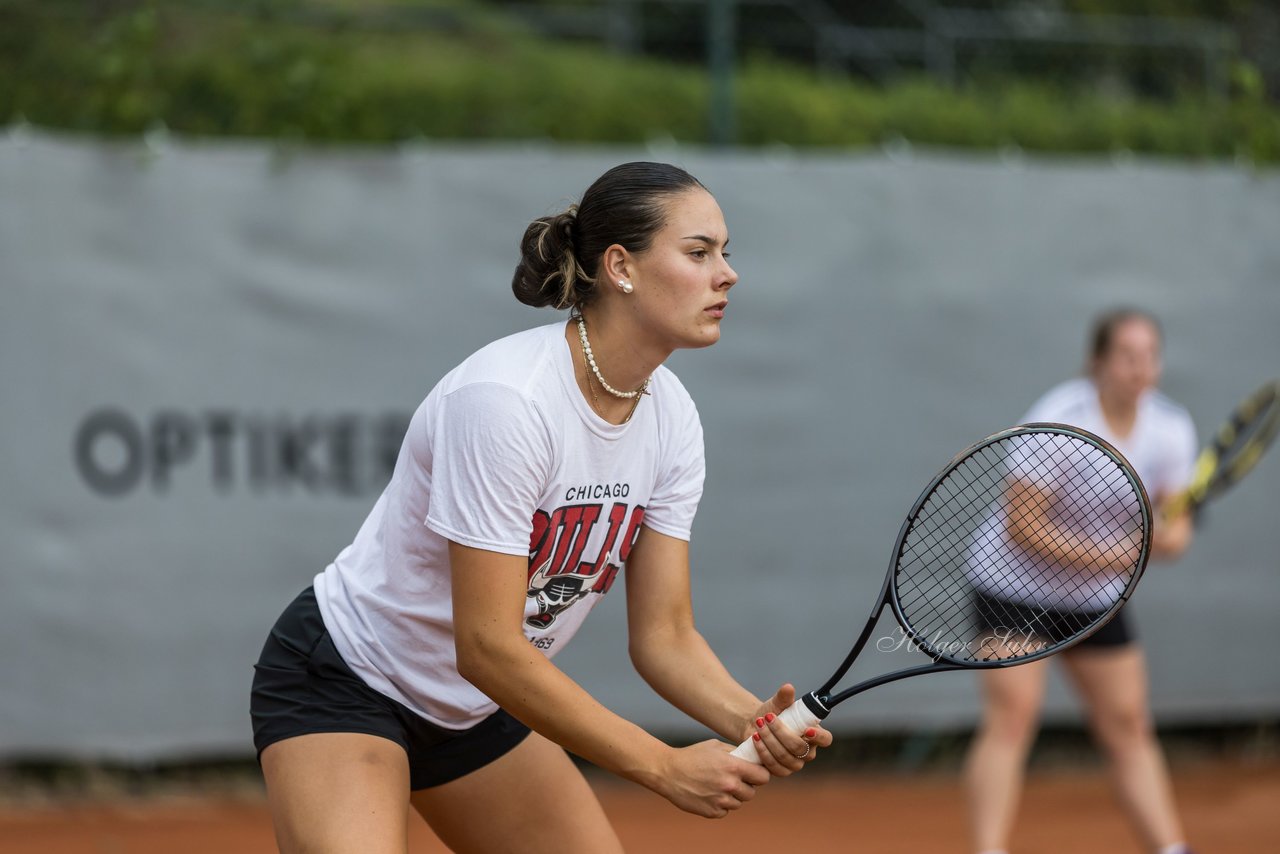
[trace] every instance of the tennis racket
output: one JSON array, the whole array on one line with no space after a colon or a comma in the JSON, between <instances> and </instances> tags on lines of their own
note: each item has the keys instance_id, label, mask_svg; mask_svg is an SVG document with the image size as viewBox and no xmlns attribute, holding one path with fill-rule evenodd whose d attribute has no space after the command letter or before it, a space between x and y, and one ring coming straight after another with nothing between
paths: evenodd
<instances>
[{"instance_id":1,"label":"tennis racket","mask_svg":"<svg viewBox=\"0 0 1280 854\"><path fill-rule=\"evenodd\" d=\"M924 489L901 527L878 603L847 657L822 687L801 697L779 717L797 733L826 718L835 706L866 690L910 676L962 669L1008 667L1041 659L1067 649L1104 625L1131 595L1147 563L1151 541L1151 508L1141 481L1124 457L1105 441L1085 431L1061 424L1037 423L1008 429L983 439L957 455ZM932 662L880 675L837 692L835 688L865 647L886 607L891 609L905 637ZM741 759L760 762L750 737L732 752Z\"/></svg>"},{"instance_id":2,"label":"tennis racket","mask_svg":"<svg viewBox=\"0 0 1280 854\"><path fill-rule=\"evenodd\" d=\"M1280 431L1280 381L1271 381L1256 390L1238 405L1219 428L1210 442L1201 452L1195 464L1190 485L1166 504L1164 514L1171 518L1183 512L1191 512L1195 517L1208 501L1219 496L1237 483L1255 467Z\"/></svg>"}]
</instances>

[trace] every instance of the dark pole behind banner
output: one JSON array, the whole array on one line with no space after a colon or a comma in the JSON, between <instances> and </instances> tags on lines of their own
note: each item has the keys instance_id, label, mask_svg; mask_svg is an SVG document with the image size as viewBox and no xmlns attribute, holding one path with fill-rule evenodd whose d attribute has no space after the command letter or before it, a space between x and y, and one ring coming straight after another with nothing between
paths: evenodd
<instances>
[{"instance_id":1,"label":"dark pole behind banner","mask_svg":"<svg viewBox=\"0 0 1280 854\"><path fill-rule=\"evenodd\" d=\"M736 0L712 0L708 5L708 57L710 82L709 133L711 143L716 146L731 146L735 141L733 79L734 64Z\"/></svg>"}]
</instances>

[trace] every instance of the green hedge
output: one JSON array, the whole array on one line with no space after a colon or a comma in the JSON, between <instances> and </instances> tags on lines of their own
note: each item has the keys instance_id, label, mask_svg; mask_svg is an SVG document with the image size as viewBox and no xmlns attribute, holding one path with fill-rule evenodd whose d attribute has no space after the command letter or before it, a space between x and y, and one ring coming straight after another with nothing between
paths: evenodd
<instances>
[{"instance_id":1,"label":"green hedge","mask_svg":"<svg viewBox=\"0 0 1280 854\"><path fill-rule=\"evenodd\" d=\"M136 134L159 124L182 134L332 141L390 142L408 139L546 139L569 142L635 143L663 136L690 143L706 142L709 83L700 68L614 55L601 49L540 41L483 9L454 0L455 25L443 30L363 24L342 16L343 3L331 0L329 17L305 19L279 13L297 4L260 1L255 12L227 13L232 4L115 2L92 15L70 0L0 0L0 125L21 121L47 127L108 134ZM1232 102L1123 103L1086 93L996 81L954 92L920 78L884 88L833 79L765 60L748 60L735 78L738 142L746 146L860 147L900 138L924 144L991 149L1012 146L1038 151L1132 151L1201 158L1246 157L1258 163L1280 161L1280 112L1267 103L1245 68Z\"/></svg>"}]
</instances>

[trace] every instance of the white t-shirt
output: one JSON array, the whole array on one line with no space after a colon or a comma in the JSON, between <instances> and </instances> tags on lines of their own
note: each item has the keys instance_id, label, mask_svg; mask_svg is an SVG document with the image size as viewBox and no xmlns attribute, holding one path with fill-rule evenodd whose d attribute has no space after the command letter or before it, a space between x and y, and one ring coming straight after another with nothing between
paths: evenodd
<instances>
[{"instance_id":1,"label":"white t-shirt","mask_svg":"<svg viewBox=\"0 0 1280 854\"><path fill-rule=\"evenodd\" d=\"M703 436L696 408L675 374L660 366L628 424L612 425L594 413L579 390L563 321L499 339L472 355L440 381L413 415L390 482L351 543L314 581L317 598L326 626L345 661L369 685L435 724L450 729L466 729L496 711L497 705L456 672L448 542L529 558L529 580L523 628L528 641L551 658L572 638L594 604L613 586L643 525L663 534L687 540L702 490L704 471Z\"/></svg>"},{"instance_id":2,"label":"white t-shirt","mask_svg":"<svg viewBox=\"0 0 1280 854\"><path fill-rule=\"evenodd\" d=\"M1183 488L1190 480L1197 450L1196 430L1187 411L1156 391L1147 392L1139 402L1135 423L1129 435L1122 439L1114 435L1104 419L1095 384L1085 377L1059 384L1035 402L1019 423L1058 422L1093 432L1114 446L1132 465L1153 503ZM1011 564L1000 572L970 572L975 585L986 594L1025 604L1071 610L1106 610L1122 594L1126 579L1100 574L1085 578L1059 566L1051 566L1031 553L1023 553L1009 539L1002 510L979 526L970 553L977 555L994 553L1010 555ZM1058 525L1075 532L1085 541L1118 541L1117 525L1126 524L1127 516L1123 502L1114 507L1074 506L1064 498L1055 509ZM1107 494L1099 480L1117 475L1113 472L1084 471L1077 468L1070 471L1036 471L1029 479L1053 490L1058 496ZM1015 449L1006 463L1012 475L1019 476L1020 454Z\"/></svg>"},{"instance_id":3,"label":"white t-shirt","mask_svg":"<svg viewBox=\"0 0 1280 854\"><path fill-rule=\"evenodd\" d=\"M1135 422L1129 436L1122 439L1114 435L1105 421L1095 384L1089 378L1076 378L1060 384L1035 401L1020 423L1048 421L1068 424L1096 434L1118 449L1137 472L1153 503L1181 490L1189 483L1198 449L1195 427L1188 412L1158 391L1149 391L1139 400Z\"/></svg>"}]
</instances>

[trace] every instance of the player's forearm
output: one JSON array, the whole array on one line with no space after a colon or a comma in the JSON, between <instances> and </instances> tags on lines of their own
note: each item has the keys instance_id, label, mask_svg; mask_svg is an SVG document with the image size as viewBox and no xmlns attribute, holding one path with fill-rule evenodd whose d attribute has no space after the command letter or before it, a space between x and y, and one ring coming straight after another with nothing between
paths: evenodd
<instances>
[{"instance_id":1,"label":"player's forearm","mask_svg":"<svg viewBox=\"0 0 1280 854\"><path fill-rule=\"evenodd\" d=\"M736 742L741 738L749 716L759 707L761 701L735 681L700 633L691 628L681 630L673 628L633 640L630 645L631 658L637 671L656 692L673 705L727 739Z\"/></svg>"},{"instance_id":2,"label":"player's forearm","mask_svg":"<svg viewBox=\"0 0 1280 854\"><path fill-rule=\"evenodd\" d=\"M1121 571L1132 565L1140 552L1141 545L1135 541L1130 546L1113 546L1103 549L1090 540L1039 517L1031 522L1023 515L1010 516L1007 529L1012 540L1022 548L1045 560L1068 566L1086 575Z\"/></svg>"},{"instance_id":3,"label":"player's forearm","mask_svg":"<svg viewBox=\"0 0 1280 854\"><path fill-rule=\"evenodd\" d=\"M1029 526L1016 523L1011 528L1012 538L1018 545L1042 559L1079 568L1084 568L1091 562L1088 553L1063 532L1048 523Z\"/></svg>"},{"instance_id":4,"label":"player's forearm","mask_svg":"<svg viewBox=\"0 0 1280 854\"><path fill-rule=\"evenodd\" d=\"M460 674L496 702L505 710L540 734L599 767L652 789L660 782L665 764L672 749L634 724L609 711L562 671L521 638L494 642L492 638L467 650L467 643L459 643L458 661Z\"/></svg>"},{"instance_id":5,"label":"player's forearm","mask_svg":"<svg viewBox=\"0 0 1280 854\"><path fill-rule=\"evenodd\" d=\"M1023 549L1046 561L1068 566L1085 575L1122 572L1132 567L1140 553L1141 545L1136 539L1131 543L1119 543L1102 546L1081 533L1059 526L1049 513L1057 498L1050 492L1033 483L1017 479L1007 482L1004 497L1006 531L1011 540Z\"/></svg>"}]
</instances>

